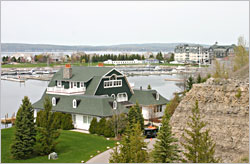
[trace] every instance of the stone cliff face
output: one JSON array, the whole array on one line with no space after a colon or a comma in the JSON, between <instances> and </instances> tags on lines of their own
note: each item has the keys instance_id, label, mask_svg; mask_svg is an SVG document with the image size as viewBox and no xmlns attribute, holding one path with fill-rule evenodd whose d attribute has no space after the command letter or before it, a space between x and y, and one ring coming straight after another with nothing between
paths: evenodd
<instances>
[{"instance_id":1,"label":"stone cliff face","mask_svg":"<svg viewBox=\"0 0 250 164\"><path fill-rule=\"evenodd\" d=\"M194 105L196 100L198 100L200 110L204 117L203 120L207 122L207 128L211 129L210 134L216 143L216 156L220 156L223 162L235 162L244 155L248 157L249 143L249 85L248 78L244 81L228 79L220 82L216 82L213 78L209 78L206 83L200 84L194 84L192 89L188 92L176 109L171 119L171 123L173 132L177 138L181 141L183 140L181 136L188 120L188 118L191 114L191 110ZM238 92L239 88L241 91L241 96L237 97Z\"/></svg>"}]
</instances>

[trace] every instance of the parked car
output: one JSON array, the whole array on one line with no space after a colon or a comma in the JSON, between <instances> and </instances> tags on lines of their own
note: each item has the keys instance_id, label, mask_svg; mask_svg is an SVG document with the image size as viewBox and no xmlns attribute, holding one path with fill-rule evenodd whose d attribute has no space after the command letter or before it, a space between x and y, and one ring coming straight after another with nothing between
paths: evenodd
<instances>
[{"instance_id":1,"label":"parked car","mask_svg":"<svg viewBox=\"0 0 250 164\"><path fill-rule=\"evenodd\" d=\"M153 127L151 126L147 128L144 128L144 134L146 137L147 138L155 138L157 136L158 128L157 127Z\"/></svg>"}]
</instances>

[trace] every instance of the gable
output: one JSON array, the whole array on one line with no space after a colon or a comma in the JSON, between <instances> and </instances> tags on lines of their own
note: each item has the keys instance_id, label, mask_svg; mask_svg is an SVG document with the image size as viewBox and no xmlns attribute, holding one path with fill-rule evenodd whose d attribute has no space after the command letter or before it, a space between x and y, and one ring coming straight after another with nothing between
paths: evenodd
<instances>
[{"instance_id":1,"label":"gable","mask_svg":"<svg viewBox=\"0 0 250 164\"><path fill-rule=\"evenodd\" d=\"M114 74L120 76L122 75L123 76L120 72L115 69L112 70L105 75L105 77L108 77L113 75Z\"/></svg>"}]
</instances>

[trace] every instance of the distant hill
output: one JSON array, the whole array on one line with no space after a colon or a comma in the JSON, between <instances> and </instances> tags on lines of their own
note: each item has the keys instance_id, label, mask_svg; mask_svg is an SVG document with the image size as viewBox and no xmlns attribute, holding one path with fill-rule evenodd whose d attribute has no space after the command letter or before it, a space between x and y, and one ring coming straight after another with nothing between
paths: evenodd
<instances>
[{"instance_id":1,"label":"distant hill","mask_svg":"<svg viewBox=\"0 0 250 164\"><path fill-rule=\"evenodd\" d=\"M80 46L57 45L43 44L33 44L13 43L2 43L1 46L1 51L4 52L55 52L76 51L154 51L152 52L164 51L166 52L173 51L176 46L184 43L156 43L136 44L125 44L106 46L88 46L84 45ZM210 45L202 45L206 47ZM186 44L190 44L194 45L192 43L188 43Z\"/></svg>"}]
</instances>

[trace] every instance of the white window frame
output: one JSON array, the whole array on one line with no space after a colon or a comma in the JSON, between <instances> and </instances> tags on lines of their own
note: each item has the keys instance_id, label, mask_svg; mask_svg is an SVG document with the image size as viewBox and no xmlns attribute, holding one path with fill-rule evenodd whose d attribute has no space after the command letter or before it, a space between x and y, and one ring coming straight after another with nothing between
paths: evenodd
<instances>
[{"instance_id":1,"label":"white window frame","mask_svg":"<svg viewBox=\"0 0 250 164\"><path fill-rule=\"evenodd\" d=\"M88 116L87 115L83 115L83 124L88 124ZM86 117L86 122L84 122L84 117Z\"/></svg>"},{"instance_id":2,"label":"white window frame","mask_svg":"<svg viewBox=\"0 0 250 164\"><path fill-rule=\"evenodd\" d=\"M115 94L112 94L111 97L113 97L115 100L116 98Z\"/></svg>"},{"instance_id":3,"label":"white window frame","mask_svg":"<svg viewBox=\"0 0 250 164\"><path fill-rule=\"evenodd\" d=\"M84 88L84 82L80 82L80 88Z\"/></svg>"},{"instance_id":4,"label":"white window frame","mask_svg":"<svg viewBox=\"0 0 250 164\"><path fill-rule=\"evenodd\" d=\"M117 109L117 101L114 101L113 104L113 109Z\"/></svg>"},{"instance_id":5,"label":"white window frame","mask_svg":"<svg viewBox=\"0 0 250 164\"><path fill-rule=\"evenodd\" d=\"M73 99L72 104L73 104L73 108L76 108L77 107L77 103L76 99Z\"/></svg>"},{"instance_id":6,"label":"white window frame","mask_svg":"<svg viewBox=\"0 0 250 164\"><path fill-rule=\"evenodd\" d=\"M115 99L119 101L117 102L127 101L128 101L128 96L126 92L121 92L123 93L118 93L117 95L117 99ZM124 95L125 95L125 96L124 97ZM122 101L121 100L122 98Z\"/></svg>"},{"instance_id":7,"label":"white window frame","mask_svg":"<svg viewBox=\"0 0 250 164\"><path fill-rule=\"evenodd\" d=\"M160 98L160 96L158 92L156 94L156 100L158 101Z\"/></svg>"},{"instance_id":8,"label":"white window frame","mask_svg":"<svg viewBox=\"0 0 250 164\"><path fill-rule=\"evenodd\" d=\"M52 106L56 106L56 98L54 97L52 97Z\"/></svg>"},{"instance_id":9,"label":"white window frame","mask_svg":"<svg viewBox=\"0 0 250 164\"><path fill-rule=\"evenodd\" d=\"M62 81L57 81L57 85L58 87L62 87Z\"/></svg>"},{"instance_id":10,"label":"white window frame","mask_svg":"<svg viewBox=\"0 0 250 164\"><path fill-rule=\"evenodd\" d=\"M122 87L122 80L106 80L105 82L104 80L103 86L104 84L104 88L111 88L118 87Z\"/></svg>"},{"instance_id":11,"label":"white window frame","mask_svg":"<svg viewBox=\"0 0 250 164\"><path fill-rule=\"evenodd\" d=\"M77 82L73 82L73 88L77 88Z\"/></svg>"}]
</instances>

